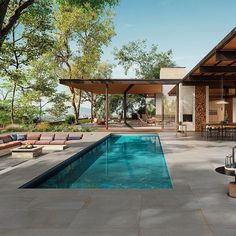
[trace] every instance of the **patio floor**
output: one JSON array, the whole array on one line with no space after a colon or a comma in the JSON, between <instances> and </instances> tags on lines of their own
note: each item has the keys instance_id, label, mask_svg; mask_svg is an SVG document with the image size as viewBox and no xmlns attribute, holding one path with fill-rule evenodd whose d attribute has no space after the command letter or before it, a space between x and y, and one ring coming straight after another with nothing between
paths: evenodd
<instances>
[{"instance_id":1,"label":"patio floor","mask_svg":"<svg viewBox=\"0 0 236 236\"><path fill-rule=\"evenodd\" d=\"M220 235L235 236L236 224L236 200L227 196L227 184L232 178L221 175L215 172L215 168L224 164L224 157L231 152L231 147L236 144L234 142L206 141L194 136L176 138L174 133L161 132L160 135L168 166L172 178L174 190L70 190L16 189L20 186L75 153L99 139L105 137L108 133L87 133L80 148L73 147L62 152L48 154L40 158L22 163L12 170L0 175L0 235L13 236L17 235L28 236L46 236L50 235L65 236L76 235L90 236L94 235L99 236L153 236L166 235L216 236Z\"/></svg>"}]
</instances>

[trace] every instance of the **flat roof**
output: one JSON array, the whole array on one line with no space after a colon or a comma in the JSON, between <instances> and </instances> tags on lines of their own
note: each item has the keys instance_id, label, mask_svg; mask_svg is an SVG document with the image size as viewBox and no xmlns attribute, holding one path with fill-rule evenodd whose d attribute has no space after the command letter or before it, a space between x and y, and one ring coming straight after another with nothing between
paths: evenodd
<instances>
[{"instance_id":1,"label":"flat roof","mask_svg":"<svg viewBox=\"0 0 236 236\"><path fill-rule=\"evenodd\" d=\"M173 85L177 84L179 81L179 79L156 79L152 80L132 79L109 79L105 80L101 79L95 80L69 79L61 79L60 84L66 85L66 86L83 90L83 91L92 92L96 94L105 94L106 90L106 86L108 86L108 93L111 94L123 94L126 92L129 94L149 94L162 93L162 85L172 84Z\"/></svg>"},{"instance_id":2,"label":"flat roof","mask_svg":"<svg viewBox=\"0 0 236 236\"><path fill-rule=\"evenodd\" d=\"M235 87L236 75L236 28L234 28L229 34L208 53L182 80L183 85L200 85L209 86L212 88L220 88L222 79L224 82L224 87L228 87L230 88ZM175 86L169 93L169 95L175 95Z\"/></svg>"}]
</instances>

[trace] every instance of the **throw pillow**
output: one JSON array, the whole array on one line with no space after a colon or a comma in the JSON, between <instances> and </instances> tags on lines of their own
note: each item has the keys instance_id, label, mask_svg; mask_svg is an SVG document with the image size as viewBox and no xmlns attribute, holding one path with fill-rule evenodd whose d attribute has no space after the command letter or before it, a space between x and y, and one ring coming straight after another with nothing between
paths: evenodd
<instances>
[{"instance_id":1,"label":"throw pillow","mask_svg":"<svg viewBox=\"0 0 236 236\"><path fill-rule=\"evenodd\" d=\"M15 133L11 134L11 137L13 141L16 141L17 139L17 135L18 134Z\"/></svg>"},{"instance_id":2,"label":"throw pillow","mask_svg":"<svg viewBox=\"0 0 236 236\"><path fill-rule=\"evenodd\" d=\"M25 134L17 134L17 139L18 141L22 141L26 140L27 135Z\"/></svg>"}]
</instances>

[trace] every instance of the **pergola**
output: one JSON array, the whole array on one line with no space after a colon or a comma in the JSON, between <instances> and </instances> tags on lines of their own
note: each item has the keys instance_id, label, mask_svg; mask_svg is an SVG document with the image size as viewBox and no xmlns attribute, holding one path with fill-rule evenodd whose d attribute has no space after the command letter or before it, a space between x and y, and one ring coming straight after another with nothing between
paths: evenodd
<instances>
[{"instance_id":1,"label":"pergola","mask_svg":"<svg viewBox=\"0 0 236 236\"><path fill-rule=\"evenodd\" d=\"M124 96L123 104L124 114L124 121L126 125L127 101L127 94L158 94L162 93L162 85L175 85L180 81L177 79L158 79L152 80L130 79L109 79L105 80L101 79L94 80L68 79L62 79L59 83L67 86L71 88L76 88L84 91L89 92L96 94L106 94L106 129L108 129L108 113L109 99L108 94L123 94Z\"/></svg>"}]
</instances>

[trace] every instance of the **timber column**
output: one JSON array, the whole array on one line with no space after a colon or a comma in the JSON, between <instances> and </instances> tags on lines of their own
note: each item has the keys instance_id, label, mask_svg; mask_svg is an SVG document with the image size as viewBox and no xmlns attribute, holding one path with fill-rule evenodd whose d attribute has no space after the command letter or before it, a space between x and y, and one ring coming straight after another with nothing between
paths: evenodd
<instances>
[{"instance_id":1,"label":"timber column","mask_svg":"<svg viewBox=\"0 0 236 236\"><path fill-rule=\"evenodd\" d=\"M202 128L202 124L203 126L206 122L206 87L204 86L195 86L195 131L200 132Z\"/></svg>"}]
</instances>

